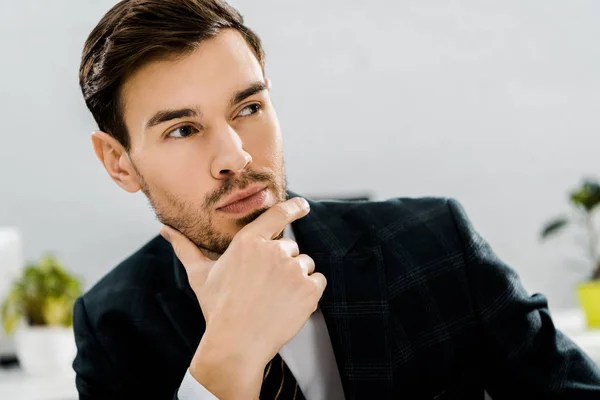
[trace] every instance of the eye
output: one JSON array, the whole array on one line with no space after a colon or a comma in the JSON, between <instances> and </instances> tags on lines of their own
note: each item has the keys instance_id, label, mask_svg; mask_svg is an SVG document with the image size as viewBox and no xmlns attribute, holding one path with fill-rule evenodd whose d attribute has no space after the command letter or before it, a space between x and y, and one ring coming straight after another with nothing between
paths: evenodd
<instances>
[{"instance_id":1,"label":"eye","mask_svg":"<svg viewBox=\"0 0 600 400\"><path fill-rule=\"evenodd\" d=\"M257 103L253 103L245 107L241 110L240 111L237 116L240 117L246 117L257 113L261 109L261 105Z\"/></svg>"},{"instance_id":2,"label":"eye","mask_svg":"<svg viewBox=\"0 0 600 400\"><path fill-rule=\"evenodd\" d=\"M185 138L199 132L199 130L195 127L191 125L183 125L172 130L168 133L167 137L174 138Z\"/></svg>"}]
</instances>

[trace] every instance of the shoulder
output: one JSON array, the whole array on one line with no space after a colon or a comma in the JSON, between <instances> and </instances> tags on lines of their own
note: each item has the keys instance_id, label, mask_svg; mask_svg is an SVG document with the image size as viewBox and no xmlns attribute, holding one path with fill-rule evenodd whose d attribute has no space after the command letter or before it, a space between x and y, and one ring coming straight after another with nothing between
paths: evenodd
<instances>
[{"instance_id":1,"label":"shoulder","mask_svg":"<svg viewBox=\"0 0 600 400\"><path fill-rule=\"evenodd\" d=\"M466 231L474 231L459 201L445 197L430 197L412 198L400 197L381 201L338 203L340 204L329 203L328 207L335 207L335 214L342 215L344 219L353 229L369 233L369 244L362 244L369 246L379 246L388 261L392 260L394 265L401 259L405 265L420 268L424 265L447 265L442 260L455 260L461 265L464 258Z\"/></svg>"},{"instance_id":2,"label":"shoulder","mask_svg":"<svg viewBox=\"0 0 600 400\"><path fill-rule=\"evenodd\" d=\"M384 240L403 233L422 233L426 231L452 233L456 234L457 222L467 218L462 207L458 201L447 197L422 197L418 198L398 197L380 201L334 202L323 202L324 205L330 208L337 214L342 215L345 220L364 229L368 227L374 230L378 238Z\"/></svg>"},{"instance_id":3,"label":"shoulder","mask_svg":"<svg viewBox=\"0 0 600 400\"><path fill-rule=\"evenodd\" d=\"M80 300L84 303L89 313L99 309L105 310L126 305L136 301L152 297L170 285L173 281L173 253L169 244L162 237L158 236L148 242L112 269L84 294Z\"/></svg>"}]
</instances>

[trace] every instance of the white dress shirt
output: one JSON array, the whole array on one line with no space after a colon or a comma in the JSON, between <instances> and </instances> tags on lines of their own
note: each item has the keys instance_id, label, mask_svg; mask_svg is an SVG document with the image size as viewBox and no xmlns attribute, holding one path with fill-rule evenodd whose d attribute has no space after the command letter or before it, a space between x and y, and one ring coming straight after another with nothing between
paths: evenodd
<instances>
[{"instance_id":1,"label":"white dress shirt","mask_svg":"<svg viewBox=\"0 0 600 400\"><path fill-rule=\"evenodd\" d=\"M344 395L340 377L327 328L322 312L318 307L297 335L281 348L279 353L296 379L299 387L307 400L344 400ZM217 398L192 377L188 369L178 392L179 400L213 400ZM284 232L284 236L293 240L295 239L291 225L288 225Z\"/></svg>"}]
</instances>

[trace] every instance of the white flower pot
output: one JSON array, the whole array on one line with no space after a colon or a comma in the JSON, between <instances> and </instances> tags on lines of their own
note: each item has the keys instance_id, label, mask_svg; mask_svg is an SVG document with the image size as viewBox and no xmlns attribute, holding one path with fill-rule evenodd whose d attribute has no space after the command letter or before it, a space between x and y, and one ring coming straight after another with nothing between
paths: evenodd
<instances>
[{"instance_id":1,"label":"white flower pot","mask_svg":"<svg viewBox=\"0 0 600 400\"><path fill-rule=\"evenodd\" d=\"M72 370L72 364L76 354L76 347L74 337L73 329L69 328L53 326L31 327L33 326L21 326L15 333L14 337L17 356L20 364L24 371L33 375L71 374Z\"/></svg>"}]
</instances>

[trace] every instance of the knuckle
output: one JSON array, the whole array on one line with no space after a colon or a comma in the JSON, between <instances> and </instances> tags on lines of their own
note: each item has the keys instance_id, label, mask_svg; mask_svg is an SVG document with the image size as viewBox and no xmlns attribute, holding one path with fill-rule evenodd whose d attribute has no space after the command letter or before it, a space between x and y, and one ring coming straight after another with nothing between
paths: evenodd
<instances>
[{"instance_id":1,"label":"knuckle","mask_svg":"<svg viewBox=\"0 0 600 400\"><path fill-rule=\"evenodd\" d=\"M275 210L282 218L286 219L286 220L290 218L292 214L292 212L289 206L284 203L280 203L275 209Z\"/></svg>"},{"instance_id":2,"label":"knuckle","mask_svg":"<svg viewBox=\"0 0 600 400\"><path fill-rule=\"evenodd\" d=\"M307 287L308 285L308 290L311 298L320 297L320 286L318 282L313 278L313 279L308 278L307 280L309 281Z\"/></svg>"},{"instance_id":3,"label":"knuckle","mask_svg":"<svg viewBox=\"0 0 600 400\"><path fill-rule=\"evenodd\" d=\"M301 254L297 257L301 257L304 264L309 270L314 269L315 265L315 263L314 261L309 255L305 254Z\"/></svg>"},{"instance_id":4,"label":"knuckle","mask_svg":"<svg viewBox=\"0 0 600 400\"><path fill-rule=\"evenodd\" d=\"M315 273L314 275L314 279L310 280L313 282L313 287L319 297L321 296L326 286L326 279L323 275L319 273Z\"/></svg>"},{"instance_id":5,"label":"knuckle","mask_svg":"<svg viewBox=\"0 0 600 400\"><path fill-rule=\"evenodd\" d=\"M284 244L277 241L273 241L274 245L274 255L278 258L276 259L288 258L288 255Z\"/></svg>"},{"instance_id":6,"label":"knuckle","mask_svg":"<svg viewBox=\"0 0 600 400\"><path fill-rule=\"evenodd\" d=\"M290 251L296 255L300 254L299 253L299 248L297 243L292 240L288 239L284 239L285 241L285 247Z\"/></svg>"}]
</instances>

